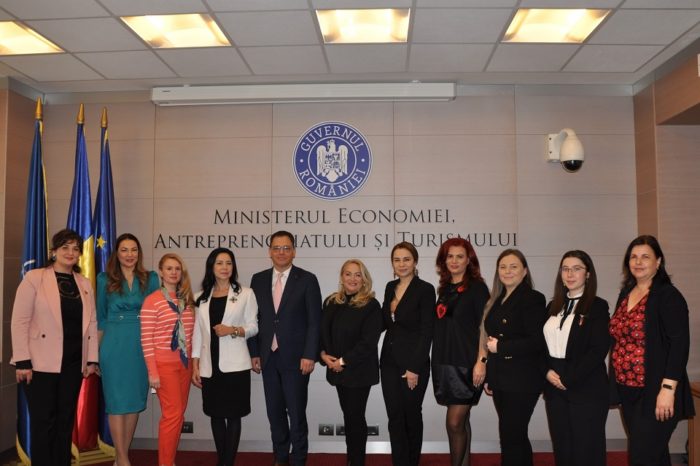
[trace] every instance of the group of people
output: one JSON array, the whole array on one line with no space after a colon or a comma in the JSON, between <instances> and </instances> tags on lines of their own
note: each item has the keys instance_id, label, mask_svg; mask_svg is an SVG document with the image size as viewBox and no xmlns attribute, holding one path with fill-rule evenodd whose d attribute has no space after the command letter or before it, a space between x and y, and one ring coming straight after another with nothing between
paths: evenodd
<instances>
[{"instance_id":1,"label":"group of people","mask_svg":"<svg viewBox=\"0 0 700 466\"><path fill-rule=\"evenodd\" d=\"M368 431L365 413L371 386L381 383L387 413L393 465L418 466L423 434L422 405L431 375L436 402L445 407L451 466L469 465L471 439L470 410L485 392L492 397L498 418L502 465L532 465L528 426L539 396L544 393L556 465L605 465L605 427L609 405L620 405L629 440L629 456L631 465L670 465L668 442L679 420L694 414L686 368L690 343L687 303L669 279L659 242L652 236L640 236L630 243L623 262L623 284L611 318L607 302L597 296L597 275L589 254L575 249L564 254L560 262L550 303L535 289L526 257L517 249L504 250L498 257L491 291L485 284L474 248L464 238L449 238L438 250L435 266L439 279L438 290L417 276L418 252L410 242L396 243L390 254L395 279L386 285L382 304L376 299L371 275L361 260L349 259L341 266L338 289L323 301L316 275L293 265L296 252L294 235L282 230L270 236L269 254L273 267L253 275L249 289L239 282L235 254L227 248L214 249L207 258L200 292L195 296L185 263L177 254L164 254L155 273L145 270L139 240L131 234L121 234L105 271L96 278L96 299L89 281L78 273L83 239L72 230L61 230L52 239L49 266L28 272L17 290L12 317L13 363L29 403L33 466L69 466L72 425L82 377L100 373L116 456L115 466L130 466L128 452L140 414L145 409L149 388L155 390L161 406L158 441L158 465L173 466L191 384L202 389L203 411L210 417L219 466L233 466L241 434L241 418L250 413L250 371L261 373L275 465L305 465L308 449L307 401L309 377L317 361L326 367L326 379L336 389L344 420L348 465L364 465ZM385 331L380 356L376 346Z\"/></svg>"}]
</instances>

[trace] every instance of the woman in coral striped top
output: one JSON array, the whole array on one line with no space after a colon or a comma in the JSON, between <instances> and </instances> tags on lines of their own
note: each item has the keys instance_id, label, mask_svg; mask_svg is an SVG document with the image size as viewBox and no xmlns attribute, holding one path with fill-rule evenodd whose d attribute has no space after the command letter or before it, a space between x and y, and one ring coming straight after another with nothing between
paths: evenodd
<instances>
[{"instance_id":1,"label":"woman in coral striped top","mask_svg":"<svg viewBox=\"0 0 700 466\"><path fill-rule=\"evenodd\" d=\"M159 262L159 275L161 279L161 288L146 297L141 312L141 342L148 372L149 384L155 389L159 399L162 413L159 425L159 466L173 466L189 393L191 374L190 360L194 322L194 300L189 277L185 264L178 255L170 253L164 255Z\"/></svg>"}]
</instances>

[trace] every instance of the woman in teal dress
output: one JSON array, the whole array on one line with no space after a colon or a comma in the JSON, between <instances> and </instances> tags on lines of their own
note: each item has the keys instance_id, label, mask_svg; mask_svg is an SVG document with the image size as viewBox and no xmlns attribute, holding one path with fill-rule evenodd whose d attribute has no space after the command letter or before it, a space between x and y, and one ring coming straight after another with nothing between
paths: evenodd
<instances>
[{"instance_id":1,"label":"woman in teal dress","mask_svg":"<svg viewBox=\"0 0 700 466\"><path fill-rule=\"evenodd\" d=\"M139 413L146 408L148 389L148 379L140 339L140 325L139 314L145 297L159 288L159 280L156 272L147 272L143 266L143 253L138 239L133 234L125 233L117 238L116 247L109 259L106 270L97 276L97 317L100 340L99 356L105 405L111 434L116 453L116 466L130 466L128 451L134 435Z\"/></svg>"}]
</instances>

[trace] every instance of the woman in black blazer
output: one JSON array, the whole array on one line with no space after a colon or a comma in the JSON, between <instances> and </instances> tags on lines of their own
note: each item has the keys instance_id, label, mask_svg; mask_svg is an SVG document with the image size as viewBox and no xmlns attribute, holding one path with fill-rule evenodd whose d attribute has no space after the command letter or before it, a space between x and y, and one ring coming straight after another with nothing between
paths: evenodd
<instances>
[{"instance_id":1,"label":"woman in black blazer","mask_svg":"<svg viewBox=\"0 0 700 466\"><path fill-rule=\"evenodd\" d=\"M338 291L330 295L324 302L321 326L321 363L327 366L326 377L327 381L336 388L343 414L347 452L347 463L353 466L364 466L367 436L367 425L365 415L366 407L371 387L379 382L379 370L377 346L382 329L381 308L372 291L372 280L368 270L360 260L350 259L343 264L340 274L340 285Z\"/></svg>"},{"instance_id":2,"label":"woman in black blazer","mask_svg":"<svg viewBox=\"0 0 700 466\"><path fill-rule=\"evenodd\" d=\"M682 295L673 285L665 267L665 258L656 237L644 234L631 242L627 249L623 263L623 283L614 314L610 322L610 330L613 340L610 364L611 403L621 405L623 418L628 432L629 465L671 465L668 443L679 420L694 415L694 408L686 369L690 344L688 306Z\"/></svg>"},{"instance_id":3,"label":"woman in black blazer","mask_svg":"<svg viewBox=\"0 0 700 466\"><path fill-rule=\"evenodd\" d=\"M388 425L394 466L417 466L420 460L423 432L422 405L430 373L430 348L433 334L435 295L434 287L416 276L418 253L412 243L402 242L394 246L391 256L393 270L398 279L387 283L383 305L383 315L385 334L380 360L381 382L388 418Z\"/></svg>"},{"instance_id":4,"label":"woman in black blazer","mask_svg":"<svg viewBox=\"0 0 700 466\"><path fill-rule=\"evenodd\" d=\"M544 353L544 341L542 337L542 327L546 318L545 299L542 294L534 290L526 259L518 249L508 249L499 254L491 296L485 308L484 330L487 336L488 360L485 390L492 395L499 419L499 432L501 448L501 465L506 466L528 466L533 464L532 449L528 435L528 425L545 381L540 369L541 359Z\"/></svg>"},{"instance_id":5,"label":"woman in black blazer","mask_svg":"<svg viewBox=\"0 0 700 466\"><path fill-rule=\"evenodd\" d=\"M544 326L543 331L548 353L544 365L548 383L543 389L556 466L606 466L606 449L605 426L609 407L608 398L608 383L605 361L610 346L608 329L609 315L607 302L596 296L597 286L596 272L590 256L583 251L573 250L565 253L561 259L555 282L554 296L548 307L549 317Z\"/></svg>"}]
</instances>

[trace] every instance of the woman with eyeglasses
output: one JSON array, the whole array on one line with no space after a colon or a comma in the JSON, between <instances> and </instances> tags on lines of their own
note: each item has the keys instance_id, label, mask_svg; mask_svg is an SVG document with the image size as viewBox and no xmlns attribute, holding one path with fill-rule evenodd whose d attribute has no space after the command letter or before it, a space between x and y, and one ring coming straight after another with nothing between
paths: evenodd
<instances>
[{"instance_id":1,"label":"woman with eyeglasses","mask_svg":"<svg viewBox=\"0 0 700 466\"><path fill-rule=\"evenodd\" d=\"M533 466L532 449L528 434L528 425L545 382L540 366L545 347L542 335L542 327L546 318L545 297L533 288L533 283L525 256L518 249L508 249L499 254L490 298L486 305L484 327L487 338L488 358L485 391L492 396L499 420L499 433L501 448L501 465L506 466Z\"/></svg>"},{"instance_id":2,"label":"woman with eyeglasses","mask_svg":"<svg viewBox=\"0 0 700 466\"><path fill-rule=\"evenodd\" d=\"M613 339L610 365L611 404L621 405L622 415L628 432L628 456L630 465L671 466L668 443L680 419L693 416L695 412L686 369L690 344L688 306L683 296L672 283L665 267L665 257L656 238L649 235L642 235L633 240L628 246L623 263L623 284L609 328Z\"/></svg>"},{"instance_id":3,"label":"woman with eyeglasses","mask_svg":"<svg viewBox=\"0 0 700 466\"><path fill-rule=\"evenodd\" d=\"M606 449L605 426L609 407L608 398L608 382L605 361L609 348L608 324L609 320L608 302L596 296L597 286L596 272L590 256L582 250L572 250L563 255L555 281L553 300L548 305L549 318L545 323L543 330L548 352L545 367L547 383L543 389L556 466L606 466Z\"/></svg>"}]
</instances>

